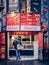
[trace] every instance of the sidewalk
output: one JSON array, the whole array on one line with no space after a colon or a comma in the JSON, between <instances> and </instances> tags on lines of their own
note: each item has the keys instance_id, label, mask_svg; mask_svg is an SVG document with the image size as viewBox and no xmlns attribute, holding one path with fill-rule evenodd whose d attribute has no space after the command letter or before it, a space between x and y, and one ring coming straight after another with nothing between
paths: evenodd
<instances>
[{"instance_id":1,"label":"sidewalk","mask_svg":"<svg viewBox=\"0 0 49 65\"><path fill-rule=\"evenodd\" d=\"M24 61L26 60L22 61L20 61L12 60L10 62L10 60L6 61L2 61L0 64L1 65L49 65L49 63L47 62L44 63L40 61L28 60Z\"/></svg>"}]
</instances>

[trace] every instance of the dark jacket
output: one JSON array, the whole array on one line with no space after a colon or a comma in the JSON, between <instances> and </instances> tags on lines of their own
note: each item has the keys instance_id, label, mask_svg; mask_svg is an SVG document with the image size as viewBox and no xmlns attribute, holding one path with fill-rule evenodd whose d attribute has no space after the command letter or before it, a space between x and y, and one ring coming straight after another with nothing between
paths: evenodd
<instances>
[{"instance_id":1,"label":"dark jacket","mask_svg":"<svg viewBox=\"0 0 49 65\"><path fill-rule=\"evenodd\" d=\"M19 38L18 40L14 40L13 44L15 49L17 49L17 44L20 44L21 42Z\"/></svg>"},{"instance_id":2,"label":"dark jacket","mask_svg":"<svg viewBox=\"0 0 49 65\"><path fill-rule=\"evenodd\" d=\"M17 40L14 40L13 44L15 49L17 49L17 44L18 44Z\"/></svg>"}]
</instances>

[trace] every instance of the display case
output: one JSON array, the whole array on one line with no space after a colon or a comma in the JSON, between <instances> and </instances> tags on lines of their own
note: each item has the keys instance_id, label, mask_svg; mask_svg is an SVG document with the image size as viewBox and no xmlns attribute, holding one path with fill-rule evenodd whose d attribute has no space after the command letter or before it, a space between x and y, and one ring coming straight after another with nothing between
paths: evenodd
<instances>
[{"instance_id":1,"label":"display case","mask_svg":"<svg viewBox=\"0 0 49 65\"><path fill-rule=\"evenodd\" d=\"M21 44L23 47L22 51L23 50L30 50L28 49L32 50L33 48L34 36L30 35L21 35ZM12 35L11 37L10 35L9 45L9 49L14 49L13 42L16 36L19 36L17 35Z\"/></svg>"},{"instance_id":2,"label":"display case","mask_svg":"<svg viewBox=\"0 0 49 65\"><path fill-rule=\"evenodd\" d=\"M20 37L21 38L21 44L23 46L23 49L22 50L33 50L33 43L34 43L34 41L38 41L38 35L37 34L32 35L30 34L30 35L22 35L20 33L18 34L16 33L16 34L13 34L11 33L11 34L9 33L9 49L11 50L11 49L14 49L13 42L15 40L15 38L19 38ZM13 32L14 33L14 32Z\"/></svg>"},{"instance_id":3,"label":"display case","mask_svg":"<svg viewBox=\"0 0 49 65\"><path fill-rule=\"evenodd\" d=\"M31 49L29 50L33 49L33 42L31 38L33 37L30 35L23 35L21 37L21 41L23 47L25 47L23 48L27 50L28 48L28 50Z\"/></svg>"}]
</instances>

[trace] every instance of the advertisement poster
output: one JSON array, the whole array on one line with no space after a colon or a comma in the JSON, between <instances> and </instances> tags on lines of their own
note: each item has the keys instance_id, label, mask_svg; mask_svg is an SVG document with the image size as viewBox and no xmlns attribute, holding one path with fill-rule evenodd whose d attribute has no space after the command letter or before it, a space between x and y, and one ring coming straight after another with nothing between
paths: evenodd
<instances>
[{"instance_id":1,"label":"advertisement poster","mask_svg":"<svg viewBox=\"0 0 49 65\"><path fill-rule=\"evenodd\" d=\"M20 16L21 27L21 31L40 31L40 15L38 14L25 14L21 13Z\"/></svg>"},{"instance_id":2,"label":"advertisement poster","mask_svg":"<svg viewBox=\"0 0 49 65\"><path fill-rule=\"evenodd\" d=\"M6 50L5 39L5 33L0 33L0 59L5 59L6 57Z\"/></svg>"},{"instance_id":3,"label":"advertisement poster","mask_svg":"<svg viewBox=\"0 0 49 65\"><path fill-rule=\"evenodd\" d=\"M5 33L0 33L0 44L5 44Z\"/></svg>"},{"instance_id":4,"label":"advertisement poster","mask_svg":"<svg viewBox=\"0 0 49 65\"><path fill-rule=\"evenodd\" d=\"M9 13L12 12L19 12L19 0L9 0Z\"/></svg>"},{"instance_id":5,"label":"advertisement poster","mask_svg":"<svg viewBox=\"0 0 49 65\"><path fill-rule=\"evenodd\" d=\"M5 46L0 46L0 59L5 59L6 57L6 51Z\"/></svg>"},{"instance_id":6,"label":"advertisement poster","mask_svg":"<svg viewBox=\"0 0 49 65\"><path fill-rule=\"evenodd\" d=\"M6 26L7 24L6 30L9 31L19 31L19 27L20 21L19 22L20 18L19 20L20 16L19 13L13 14L15 13L11 14L7 14L7 22Z\"/></svg>"},{"instance_id":7,"label":"advertisement poster","mask_svg":"<svg viewBox=\"0 0 49 65\"><path fill-rule=\"evenodd\" d=\"M39 49L43 49L43 33L39 33L38 36L38 47Z\"/></svg>"}]
</instances>

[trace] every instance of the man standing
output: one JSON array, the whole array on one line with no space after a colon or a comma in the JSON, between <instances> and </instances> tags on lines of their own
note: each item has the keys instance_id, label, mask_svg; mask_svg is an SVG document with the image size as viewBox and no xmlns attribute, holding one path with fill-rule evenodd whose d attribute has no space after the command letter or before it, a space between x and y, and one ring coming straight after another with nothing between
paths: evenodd
<instances>
[{"instance_id":1,"label":"man standing","mask_svg":"<svg viewBox=\"0 0 49 65\"><path fill-rule=\"evenodd\" d=\"M17 49L17 45L20 44L21 40L20 42L20 39L15 38L15 41L14 39L13 43L16 53L16 58L17 60L20 59L20 50Z\"/></svg>"}]
</instances>

